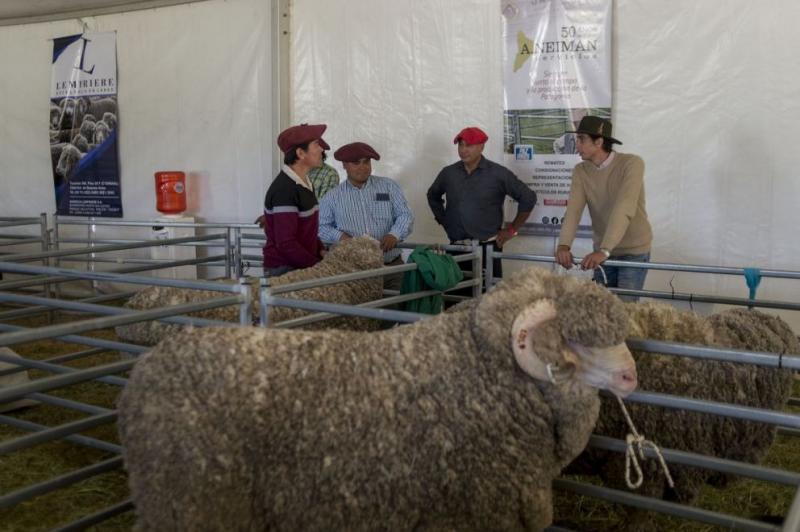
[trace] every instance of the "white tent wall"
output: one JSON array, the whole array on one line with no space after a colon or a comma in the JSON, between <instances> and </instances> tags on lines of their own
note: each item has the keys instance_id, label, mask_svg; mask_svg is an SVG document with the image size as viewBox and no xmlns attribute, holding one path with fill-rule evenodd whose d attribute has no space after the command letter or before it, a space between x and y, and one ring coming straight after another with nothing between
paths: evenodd
<instances>
[{"instance_id":1,"label":"white tent wall","mask_svg":"<svg viewBox=\"0 0 800 532\"><path fill-rule=\"evenodd\" d=\"M188 213L203 220L251 222L262 210L263 195L274 171L272 40L272 3L268 0L211 0L203 2L73 20L0 27L0 117L0 178L3 184L0 196L0 212L4 216L29 216L56 210L48 144L47 122L53 38L87 31L116 31L119 80L120 162L124 218L129 219L150 219L157 216L153 173L159 170L181 170L187 172Z\"/></svg>"},{"instance_id":2,"label":"white tent wall","mask_svg":"<svg viewBox=\"0 0 800 532\"><path fill-rule=\"evenodd\" d=\"M791 141L800 119L795 51L800 47L800 35L794 27L800 14L800 5L794 0L773 0L762 4L746 0L614 1L614 135L624 141L621 151L640 154L645 160L648 209L655 232L652 261L794 270L800 269L800 240L795 237L800 189ZM373 172L399 180L416 215L414 241L445 241L428 208L424 193L441 168L457 159L451 138L463 125L480 125L490 136L485 155L500 161L502 130L501 0L441 0L428 2L385 0L294 0L292 4L291 107L293 122L325 122L330 126L325 138L335 147L354 140L369 141L382 155ZM748 297L744 277L650 272L646 288L675 291ZM800 300L800 282L764 279L758 291L759 299ZM521 237L512 241L508 250L550 254L555 246L552 238ZM800 330L798 313L784 313L796 330ZM575 246L579 253L591 248L586 239Z\"/></svg>"}]
</instances>

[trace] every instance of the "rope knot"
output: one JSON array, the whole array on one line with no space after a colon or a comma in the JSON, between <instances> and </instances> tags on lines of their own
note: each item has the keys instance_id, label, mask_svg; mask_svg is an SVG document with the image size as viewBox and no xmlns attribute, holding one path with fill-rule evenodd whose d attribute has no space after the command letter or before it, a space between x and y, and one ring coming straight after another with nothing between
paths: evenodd
<instances>
[{"instance_id":1,"label":"rope knot","mask_svg":"<svg viewBox=\"0 0 800 532\"><path fill-rule=\"evenodd\" d=\"M626 437L625 466L625 478L627 486L631 489L638 489L642 484L644 479L642 470L638 459L645 460L645 455L644 450L645 446L651 447L656 455L664 472L667 481L670 488L674 488L674 482L672 478L668 467L658 446L653 442L644 438L644 436L638 433L628 412L621 398L616 396L618 402L622 410L631 431ZM631 467L632 465L636 473L637 477L635 482L631 480Z\"/></svg>"}]
</instances>

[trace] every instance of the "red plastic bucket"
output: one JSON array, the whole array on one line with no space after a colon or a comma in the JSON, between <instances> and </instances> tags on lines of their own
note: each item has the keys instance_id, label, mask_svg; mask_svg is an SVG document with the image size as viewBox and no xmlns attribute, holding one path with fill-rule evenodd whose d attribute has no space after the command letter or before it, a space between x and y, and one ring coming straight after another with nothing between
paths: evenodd
<instances>
[{"instance_id":1,"label":"red plastic bucket","mask_svg":"<svg viewBox=\"0 0 800 532\"><path fill-rule=\"evenodd\" d=\"M185 173L178 171L162 171L155 173L155 182L157 206L156 207L159 212L166 214L178 214L186 211L186 198Z\"/></svg>"}]
</instances>

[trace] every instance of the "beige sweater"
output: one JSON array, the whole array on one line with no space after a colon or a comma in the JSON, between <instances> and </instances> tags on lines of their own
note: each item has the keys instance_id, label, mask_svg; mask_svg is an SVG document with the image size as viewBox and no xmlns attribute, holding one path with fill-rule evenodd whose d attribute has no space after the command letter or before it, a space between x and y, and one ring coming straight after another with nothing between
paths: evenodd
<instances>
[{"instance_id":1,"label":"beige sweater","mask_svg":"<svg viewBox=\"0 0 800 532\"><path fill-rule=\"evenodd\" d=\"M608 249L613 255L640 254L649 252L652 240L652 230L645 211L644 162L640 157L630 154L615 153L612 161L607 167L599 169L589 161L584 161L577 165L573 171L571 188L565 218L560 234L559 245L571 246L575 236L584 207L588 204L592 222L594 249Z\"/></svg>"}]
</instances>

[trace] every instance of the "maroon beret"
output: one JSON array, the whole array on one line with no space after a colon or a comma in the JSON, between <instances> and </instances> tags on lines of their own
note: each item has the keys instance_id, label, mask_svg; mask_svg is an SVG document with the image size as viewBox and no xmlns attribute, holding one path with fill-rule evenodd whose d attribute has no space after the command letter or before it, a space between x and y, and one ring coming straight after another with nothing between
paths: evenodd
<instances>
[{"instance_id":1,"label":"maroon beret","mask_svg":"<svg viewBox=\"0 0 800 532\"><path fill-rule=\"evenodd\" d=\"M299 125L290 127L281 132L277 139L277 144L281 151L285 153L296 147L311 141L317 140L322 148L327 150L331 147L321 138L328 125L323 124L301 124Z\"/></svg>"},{"instance_id":2,"label":"maroon beret","mask_svg":"<svg viewBox=\"0 0 800 532\"><path fill-rule=\"evenodd\" d=\"M354 142L343 146L342 146L334 152L334 158L339 161L344 162L357 162L364 158L371 158L375 160L380 160L380 156L372 147L365 143L361 142Z\"/></svg>"},{"instance_id":3,"label":"maroon beret","mask_svg":"<svg viewBox=\"0 0 800 532\"><path fill-rule=\"evenodd\" d=\"M462 139L467 145L482 144L488 140L488 137L484 131L477 127L468 127L461 130L456 136L453 141L455 145Z\"/></svg>"}]
</instances>

